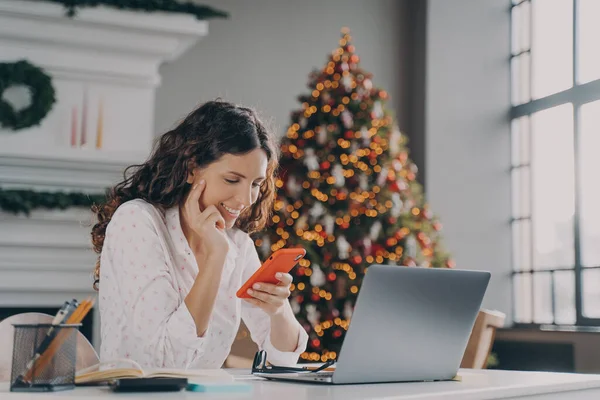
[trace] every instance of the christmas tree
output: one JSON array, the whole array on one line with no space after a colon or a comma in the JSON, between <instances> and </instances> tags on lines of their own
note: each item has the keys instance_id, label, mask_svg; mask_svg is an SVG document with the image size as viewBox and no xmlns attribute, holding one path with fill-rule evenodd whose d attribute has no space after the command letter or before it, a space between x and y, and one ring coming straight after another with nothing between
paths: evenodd
<instances>
[{"instance_id":1,"label":"christmas tree","mask_svg":"<svg viewBox=\"0 0 600 400\"><path fill-rule=\"evenodd\" d=\"M298 319L309 333L310 338L307 350L301 358L308 361L326 361L337 357L365 271L373 262L405 266L436 267L452 267L453 263L442 247L439 233L441 225L424 202L421 185L416 181L417 168L408 156L405 137L399 130L390 111L386 109L387 93L373 86L371 74L361 69L348 30L344 29L338 46L323 69L311 73L308 86L311 92L299 97L303 108L292 113L292 123L281 145L281 166L277 183L278 191L270 228L254 240L263 259L279 248L301 246L307 250L307 255L292 271L294 279L290 301Z\"/></svg>"}]
</instances>

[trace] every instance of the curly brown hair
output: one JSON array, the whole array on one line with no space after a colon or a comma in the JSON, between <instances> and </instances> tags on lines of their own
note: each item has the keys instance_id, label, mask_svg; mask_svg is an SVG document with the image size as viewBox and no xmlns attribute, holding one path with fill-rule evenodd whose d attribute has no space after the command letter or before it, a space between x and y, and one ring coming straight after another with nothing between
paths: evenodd
<instances>
[{"instance_id":1,"label":"curly brown hair","mask_svg":"<svg viewBox=\"0 0 600 400\"><path fill-rule=\"evenodd\" d=\"M270 217L276 190L275 183L279 154L274 136L261 121L253 110L218 100L205 103L190 113L178 126L160 136L149 158L143 164L129 166L124 173L124 180L109 190L106 203L99 205L94 205L91 210L97 215L97 223L93 226L91 234L94 251L99 254L95 267L93 288L98 291L100 272L100 255L104 242L106 230L116 209L122 204L130 200L139 198L155 206L165 209L182 203L192 186L186 182L191 168L204 167L219 159L224 154L242 155L256 149L265 150L268 159L267 178L261 185L257 201L240 215L236 222L236 227L249 234L262 230Z\"/></svg>"}]
</instances>

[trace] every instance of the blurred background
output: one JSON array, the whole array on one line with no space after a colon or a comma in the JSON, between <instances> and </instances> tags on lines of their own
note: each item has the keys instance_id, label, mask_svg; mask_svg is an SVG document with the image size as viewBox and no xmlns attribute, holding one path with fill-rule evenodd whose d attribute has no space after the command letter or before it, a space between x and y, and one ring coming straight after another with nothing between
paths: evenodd
<instances>
[{"instance_id":1,"label":"blurred background","mask_svg":"<svg viewBox=\"0 0 600 400\"><path fill-rule=\"evenodd\" d=\"M452 261L445 266L490 271L493 275L482 307L502 313L506 319L492 338L488 368L600 373L600 246L600 193L596 181L600 163L594 155L600 144L600 58L596 50L600 4L597 0L413 0L195 1L196 8L158 10L155 2L148 2L147 10L131 9L128 1L109 1L103 7L65 7L66 1L0 0L0 319L29 310L52 313L67 299L93 294L91 274L96 256L91 250L89 201L101 199L101 192L118 180L125 166L144 160L156 136L170 129L197 105L218 97L255 108L281 137L293 141L294 111L304 108L297 96L314 91L318 79L310 73L327 67L336 48L359 56L361 69L368 72L388 115L405 139L389 151L407 153L418 169L414 182L422 188L427 205L414 204L420 212L430 208L443 226L441 236ZM86 318L82 330L96 347L100 346L97 309ZM323 310L309 326L317 340L325 317ZM233 351L250 355L243 332ZM313 351L321 357L327 343L313 342ZM333 322L341 310L329 306ZM308 315L304 304L297 311ZM377 101L364 99L372 108Z\"/></svg>"}]
</instances>

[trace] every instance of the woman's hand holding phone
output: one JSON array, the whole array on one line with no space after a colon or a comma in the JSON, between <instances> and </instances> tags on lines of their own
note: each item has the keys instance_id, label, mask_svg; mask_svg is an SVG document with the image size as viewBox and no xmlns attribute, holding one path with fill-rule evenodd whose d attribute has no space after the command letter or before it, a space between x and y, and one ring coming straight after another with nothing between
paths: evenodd
<instances>
[{"instance_id":1,"label":"woman's hand holding phone","mask_svg":"<svg viewBox=\"0 0 600 400\"><path fill-rule=\"evenodd\" d=\"M208 257L218 254L226 254L228 250L228 242L225 235L225 221L215 205L208 205L204 210L201 210L199 202L202 194L206 187L206 181L197 176L194 182L182 209L185 218L191 229L198 238L199 249L193 249L194 252L198 251Z\"/></svg>"},{"instance_id":2,"label":"woman's hand holding phone","mask_svg":"<svg viewBox=\"0 0 600 400\"><path fill-rule=\"evenodd\" d=\"M274 275L280 282L276 284L261 282L253 284L252 288L247 290L247 292L252 298L245 298L244 300L260 308L268 314L268 315L273 316L283 313L288 302L288 298L291 294L290 290L290 286L293 280L291 274L278 272Z\"/></svg>"},{"instance_id":3,"label":"woman's hand holding phone","mask_svg":"<svg viewBox=\"0 0 600 400\"><path fill-rule=\"evenodd\" d=\"M292 276L288 273L306 253L305 249L297 248L290 248L286 249L279 249L267 259L242 286L236 293L237 296L258 307L264 310L268 315L273 316L281 314L286 307L290 293L290 286L293 280Z\"/></svg>"}]
</instances>

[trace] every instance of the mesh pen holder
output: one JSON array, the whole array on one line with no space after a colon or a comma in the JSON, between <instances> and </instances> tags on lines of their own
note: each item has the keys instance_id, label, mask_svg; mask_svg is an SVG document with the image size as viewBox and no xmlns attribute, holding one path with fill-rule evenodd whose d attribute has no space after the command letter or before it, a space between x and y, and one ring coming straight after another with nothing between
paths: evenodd
<instances>
[{"instance_id":1,"label":"mesh pen holder","mask_svg":"<svg viewBox=\"0 0 600 400\"><path fill-rule=\"evenodd\" d=\"M11 380L10 391L22 391L26 392L31 391L39 392L65 390L74 388L76 364L77 335L81 324L14 324L14 343L12 359Z\"/></svg>"}]
</instances>

